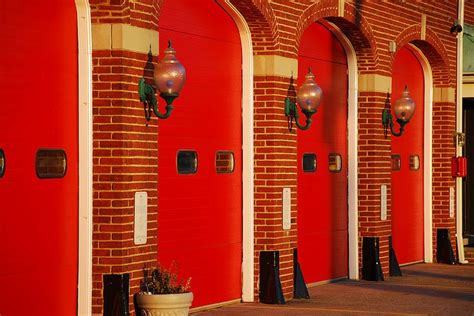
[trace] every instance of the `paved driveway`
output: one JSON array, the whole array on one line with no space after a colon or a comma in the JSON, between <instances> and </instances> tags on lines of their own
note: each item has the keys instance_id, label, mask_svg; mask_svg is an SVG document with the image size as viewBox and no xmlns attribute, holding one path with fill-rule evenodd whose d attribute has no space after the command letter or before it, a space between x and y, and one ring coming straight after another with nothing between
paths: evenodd
<instances>
[{"instance_id":1,"label":"paved driveway","mask_svg":"<svg viewBox=\"0 0 474 316\"><path fill-rule=\"evenodd\" d=\"M292 300L283 305L252 304L248 303L231 305L207 311L195 313L193 315L205 316L240 315L254 315L258 316L269 315L281 316L285 315L453 315L457 316L465 315L474 316L474 265L418 264L402 268L403 276L391 278L383 282L363 281L343 281L310 288L310 294L311 298L307 300Z\"/></svg>"}]
</instances>

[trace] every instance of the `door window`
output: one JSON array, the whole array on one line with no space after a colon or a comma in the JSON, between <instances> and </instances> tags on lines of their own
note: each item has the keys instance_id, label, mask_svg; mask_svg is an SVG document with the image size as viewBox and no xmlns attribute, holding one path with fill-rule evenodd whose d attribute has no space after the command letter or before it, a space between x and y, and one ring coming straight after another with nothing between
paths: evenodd
<instances>
[{"instance_id":1,"label":"door window","mask_svg":"<svg viewBox=\"0 0 474 316\"><path fill-rule=\"evenodd\" d=\"M65 151L61 149L39 149L36 154L36 172L37 176L41 179L62 178L65 176L67 167L67 159Z\"/></svg>"},{"instance_id":2,"label":"door window","mask_svg":"<svg viewBox=\"0 0 474 316\"><path fill-rule=\"evenodd\" d=\"M342 157L340 154L336 153L330 153L329 156L329 171L335 173L340 172L342 169Z\"/></svg>"},{"instance_id":3,"label":"door window","mask_svg":"<svg viewBox=\"0 0 474 316\"><path fill-rule=\"evenodd\" d=\"M410 155L409 162L410 170L415 171L419 170L420 166L420 159L418 155Z\"/></svg>"},{"instance_id":4,"label":"door window","mask_svg":"<svg viewBox=\"0 0 474 316\"><path fill-rule=\"evenodd\" d=\"M309 173L310 172L315 172L317 169L317 159L316 154L312 153L304 153L302 159L303 172Z\"/></svg>"},{"instance_id":5,"label":"door window","mask_svg":"<svg viewBox=\"0 0 474 316\"><path fill-rule=\"evenodd\" d=\"M234 170L234 165L235 163L234 156L233 152L229 151L217 151L215 159L216 159L215 164L216 168L216 172L220 174L223 173L232 173Z\"/></svg>"},{"instance_id":6,"label":"door window","mask_svg":"<svg viewBox=\"0 0 474 316\"><path fill-rule=\"evenodd\" d=\"M182 151L178 151L177 156L177 168L178 174L194 174L197 172L198 166L198 162L197 151L184 150Z\"/></svg>"},{"instance_id":7,"label":"door window","mask_svg":"<svg viewBox=\"0 0 474 316\"><path fill-rule=\"evenodd\" d=\"M396 154L392 155L391 156L391 170L394 171L399 171L401 168L401 159L400 155Z\"/></svg>"}]
</instances>

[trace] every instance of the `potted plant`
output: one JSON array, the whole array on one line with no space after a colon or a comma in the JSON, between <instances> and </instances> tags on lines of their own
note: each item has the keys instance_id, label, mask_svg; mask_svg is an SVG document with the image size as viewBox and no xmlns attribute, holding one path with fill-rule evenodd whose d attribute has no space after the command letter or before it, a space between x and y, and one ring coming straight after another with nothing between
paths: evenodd
<instances>
[{"instance_id":1,"label":"potted plant","mask_svg":"<svg viewBox=\"0 0 474 316\"><path fill-rule=\"evenodd\" d=\"M145 316L184 316L188 315L193 298L193 294L190 290L190 285L191 277L184 282L179 280L176 272L172 271L173 264L169 270L163 269L159 266L153 269L143 268L143 279L140 286L140 291L136 296L136 301L140 311L140 315Z\"/></svg>"}]
</instances>

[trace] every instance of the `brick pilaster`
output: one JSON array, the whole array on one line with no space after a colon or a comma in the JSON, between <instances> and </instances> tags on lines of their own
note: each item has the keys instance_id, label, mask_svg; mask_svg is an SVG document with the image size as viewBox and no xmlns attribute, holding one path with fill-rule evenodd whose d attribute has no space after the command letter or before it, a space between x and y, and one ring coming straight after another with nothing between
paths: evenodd
<instances>
[{"instance_id":1,"label":"brick pilaster","mask_svg":"<svg viewBox=\"0 0 474 316\"><path fill-rule=\"evenodd\" d=\"M157 251L157 188L158 184L157 163L158 150L157 135L158 131L156 119L146 126L143 107L138 98L138 79L144 76L151 81L153 65L156 59L158 41L157 25L158 1L91 1L93 28L93 148L93 185L94 189L93 212L93 315L103 314L103 274L130 274L130 310L133 314L133 294L138 291L143 265L156 265ZM148 206L147 243L143 245L134 245L134 194L143 191L148 193ZM141 41L132 41L131 38L141 38ZM147 52L152 47L153 53Z\"/></svg>"},{"instance_id":2,"label":"brick pilaster","mask_svg":"<svg viewBox=\"0 0 474 316\"><path fill-rule=\"evenodd\" d=\"M258 260L260 251L268 250L280 252L280 277L285 300L293 297L293 250L297 243L296 218L296 187L297 179L296 158L297 154L296 133L290 134L287 127L287 120L284 114L284 103L289 83L289 78L273 76L254 77L255 85L254 119L255 173L255 283L258 288L259 272L259 264ZM282 227L282 194L284 186L292 189L292 229L284 231ZM258 298L258 289L254 295Z\"/></svg>"}]
</instances>

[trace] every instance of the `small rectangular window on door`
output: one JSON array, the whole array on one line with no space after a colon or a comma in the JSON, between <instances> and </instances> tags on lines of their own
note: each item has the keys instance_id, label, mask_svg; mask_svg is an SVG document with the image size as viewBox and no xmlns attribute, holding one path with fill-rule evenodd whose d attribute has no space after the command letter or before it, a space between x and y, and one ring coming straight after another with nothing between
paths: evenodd
<instances>
[{"instance_id":1,"label":"small rectangular window on door","mask_svg":"<svg viewBox=\"0 0 474 316\"><path fill-rule=\"evenodd\" d=\"M229 151L217 151L216 154L215 160L216 172L219 174L228 173L232 173L234 170L234 165L235 163L234 156L233 152Z\"/></svg>"},{"instance_id":2,"label":"small rectangular window on door","mask_svg":"<svg viewBox=\"0 0 474 316\"><path fill-rule=\"evenodd\" d=\"M329 156L329 164L328 164L330 172L335 173L341 172L342 168L342 157L340 154L336 153L330 153Z\"/></svg>"},{"instance_id":3,"label":"small rectangular window on door","mask_svg":"<svg viewBox=\"0 0 474 316\"><path fill-rule=\"evenodd\" d=\"M395 155L391 155L391 170L394 171L399 171L401 168L401 159L400 155L396 154Z\"/></svg>"},{"instance_id":4,"label":"small rectangular window on door","mask_svg":"<svg viewBox=\"0 0 474 316\"><path fill-rule=\"evenodd\" d=\"M38 178L43 179L62 178L65 176L67 167L67 159L65 151L61 149L39 149L36 154L36 173Z\"/></svg>"},{"instance_id":5,"label":"small rectangular window on door","mask_svg":"<svg viewBox=\"0 0 474 316\"><path fill-rule=\"evenodd\" d=\"M177 170L178 174L194 174L197 172L198 164L198 160L197 153L196 151L186 150L181 150L183 151L178 151L177 156Z\"/></svg>"},{"instance_id":6,"label":"small rectangular window on door","mask_svg":"<svg viewBox=\"0 0 474 316\"><path fill-rule=\"evenodd\" d=\"M312 153L304 153L302 159L303 172L307 173L314 172L317 170L317 159L316 154Z\"/></svg>"},{"instance_id":7,"label":"small rectangular window on door","mask_svg":"<svg viewBox=\"0 0 474 316\"><path fill-rule=\"evenodd\" d=\"M410 155L409 162L410 170L415 171L419 170L420 166L420 160L419 156L415 154L416 155Z\"/></svg>"}]
</instances>

